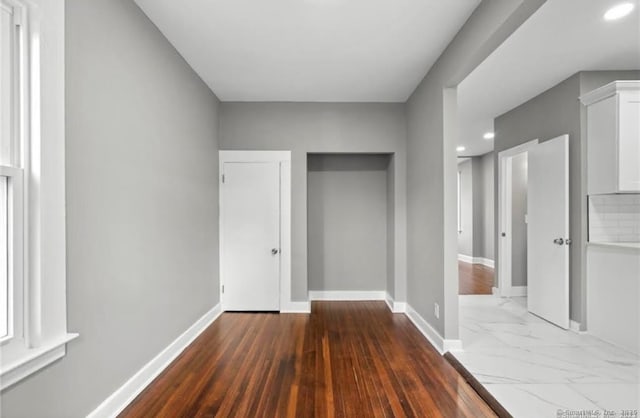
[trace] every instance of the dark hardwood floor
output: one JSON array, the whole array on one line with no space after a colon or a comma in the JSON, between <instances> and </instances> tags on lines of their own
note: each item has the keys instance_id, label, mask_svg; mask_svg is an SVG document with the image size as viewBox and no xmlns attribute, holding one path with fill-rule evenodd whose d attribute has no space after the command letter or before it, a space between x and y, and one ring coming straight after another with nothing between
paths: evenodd
<instances>
[{"instance_id":1,"label":"dark hardwood floor","mask_svg":"<svg viewBox=\"0 0 640 418\"><path fill-rule=\"evenodd\" d=\"M458 261L459 273L459 295L488 295L492 294L492 289L494 281L494 269L485 266L480 264L475 264Z\"/></svg>"},{"instance_id":2,"label":"dark hardwood floor","mask_svg":"<svg viewBox=\"0 0 640 418\"><path fill-rule=\"evenodd\" d=\"M122 412L121 417L445 417L484 417L495 416L492 411L457 372L426 340L404 314L391 314L384 302L313 302L311 315L301 314L224 313L143 392Z\"/></svg>"}]
</instances>

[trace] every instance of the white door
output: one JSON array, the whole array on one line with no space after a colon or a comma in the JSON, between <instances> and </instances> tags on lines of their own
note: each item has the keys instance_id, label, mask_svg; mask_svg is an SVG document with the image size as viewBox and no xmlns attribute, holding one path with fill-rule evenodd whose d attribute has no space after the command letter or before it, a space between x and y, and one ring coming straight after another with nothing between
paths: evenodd
<instances>
[{"instance_id":1,"label":"white door","mask_svg":"<svg viewBox=\"0 0 640 418\"><path fill-rule=\"evenodd\" d=\"M528 152L528 204L527 257L528 261L527 276L528 311L565 329L569 328L569 244L567 240L569 236L569 177L568 136L564 135L539 144Z\"/></svg>"},{"instance_id":2,"label":"white door","mask_svg":"<svg viewBox=\"0 0 640 418\"><path fill-rule=\"evenodd\" d=\"M280 255L280 164L276 162L224 162L223 167L223 182L220 189L221 201L221 283L223 287L221 300L223 311L279 311Z\"/></svg>"}]
</instances>

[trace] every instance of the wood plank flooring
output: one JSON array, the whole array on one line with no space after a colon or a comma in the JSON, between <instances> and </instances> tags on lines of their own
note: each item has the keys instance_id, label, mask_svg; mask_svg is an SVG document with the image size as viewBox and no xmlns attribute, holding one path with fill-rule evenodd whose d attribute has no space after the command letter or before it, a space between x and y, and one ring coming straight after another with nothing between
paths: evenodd
<instances>
[{"instance_id":1,"label":"wood plank flooring","mask_svg":"<svg viewBox=\"0 0 640 418\"><path fill-rule=\"evenodd\" d=\"M459 295L488 295L492 294L492 289L494 282L494 269L480 264L475 264L458 261L459 273Z\"/></svg>"},{"instance_id":2,"label":"wood plank flooring","mask_svg":"<svg viewBox=\"0 0 640 418\"><path fill-rule=\"evenodd\" d=\"M404 314L391 314L384 302L313 302L311 314L225 313L217 320L162 373L120 416L129 417L493 417L493 412L455 370L424 338Z\"/></svg>"}]
</instances>

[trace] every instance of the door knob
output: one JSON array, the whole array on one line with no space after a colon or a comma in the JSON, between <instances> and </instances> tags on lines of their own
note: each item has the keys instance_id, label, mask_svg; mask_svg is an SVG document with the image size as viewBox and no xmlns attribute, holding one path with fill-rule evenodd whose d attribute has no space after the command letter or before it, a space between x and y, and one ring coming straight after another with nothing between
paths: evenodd
<instances>
[{"instance_id":1,"label":"door knob","mask_svg":"<svg viewBox=\"0 0 640 418\"><path fill-rule=\"evenodd\" d=\"M565 244L564 243L564 239L562 238L557 238L553 240L554 244L561 245Z\"/></svg>"},{"instance_id":2,"label":"door knob","mask_svg":"<svg viewBox=\"0 0 640 418\"><path fill-rule=\"evenodd\" d=\"M274 255L278 254L279 250L280 249L274 248L271 251L272 255Z\"/></svg>"}]
</instances>

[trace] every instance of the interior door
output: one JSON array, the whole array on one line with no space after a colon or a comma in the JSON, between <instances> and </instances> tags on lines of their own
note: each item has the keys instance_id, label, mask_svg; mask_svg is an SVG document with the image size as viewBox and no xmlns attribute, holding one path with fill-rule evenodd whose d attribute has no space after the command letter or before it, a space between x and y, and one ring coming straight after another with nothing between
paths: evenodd
<instances>
[{"instance_id":1,"label":"interior door","mask_svg":"<svg viewBox=\"0 0 640 418\"><path fill-rule=\"evenodd\" d=\"M225 162L223 166L223 182L220 189L221 199L221 282L224 287L221 299L223 311L279 311L280 255L279 247L280 235L280 165L276 162Z\"/></svg>"},{"instance_id":2,"label":"interior door","mask_svg":"<svg viewBox=\"0 0 640 418\"><path fill-rule=\"evenodd\" d=\"M569 328L569 232L569 174L568 135L564 135L539 144L528 152L528 205L527 256L528 262L527 275L528 311L565 329Z\"/></svg>"}]
</instances>

